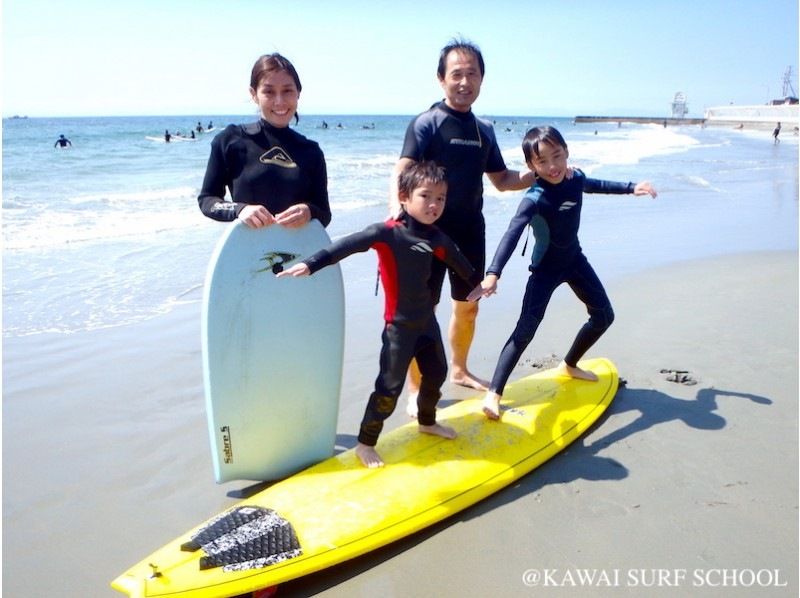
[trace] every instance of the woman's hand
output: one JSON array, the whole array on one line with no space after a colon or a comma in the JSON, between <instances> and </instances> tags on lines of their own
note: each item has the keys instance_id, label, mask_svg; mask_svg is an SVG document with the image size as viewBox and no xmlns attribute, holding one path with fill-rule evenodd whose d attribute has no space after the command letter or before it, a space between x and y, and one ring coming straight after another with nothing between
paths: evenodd
<instances>
[{"instance_id":1,"label":"woman's hand","mask_svg":"<svg viewBox=\"0 0 800 598\"><path fill-rule=\"evenodd\" d=\"M255 228L259 228L268 226L276 222L276 218L263 206L259 205L247 205L239 212L238 219L243 221L248 227Z\"/></svg>"},{"instance_id":2,"label":"woman's hand","mask_svg":"<svg viewBox=\"0 0 800 598\"><path fill-rule=\"evenodd\" d=\"M299 228L308 223L311 219L311 210L307 204L296 204L275 216L274 221L282 226L289 228Z\"/></svg>"}]
</instances>

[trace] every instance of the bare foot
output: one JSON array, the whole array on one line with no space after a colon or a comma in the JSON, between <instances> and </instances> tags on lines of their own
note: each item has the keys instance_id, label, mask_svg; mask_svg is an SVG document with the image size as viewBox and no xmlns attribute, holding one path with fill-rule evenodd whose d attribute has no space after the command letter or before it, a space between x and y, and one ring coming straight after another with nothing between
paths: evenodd
<instances>
[{"instance_id":1,"label":"bare foot","mask_svg":"<svg viewBox=\"0 0 800 598\"><path fill-rule=\"evenodd\" d=\"M355 452L359 459L366 468L376 468L383 467L384 463L376 451L374 447L358 443Z\"/></svg>"},{"instance_id":2,"label":"bare foot","mask_svg":"<svg viewBox=\"0 0 800 598\"><path fill-rule=\"evenodd\" d=\"M452 428L437 423L430 426L419 424L419 431L422 433L438 436L449 439L453 439L457 437L456 431Z\"/></svg>"},{"instance_id":3,"label":"bare foot","mask_svg":"<svg viewBox=\"0 0 800 598\"><path fill-rule=\"evenodd\" d=\"M406 410L408 416L413 419L417 418L418 407L417 402L418 394L419 393L415 392L408 395Z\"/></svg>"},{"instance_id":4,"label":"bare foot","mask_svg":"<svg viewBox=\"0 0 800 598\"><path fill-rule=\"evenodd\" d=\"M492 392L487 392L483 400L482 407L483 412L488 419L495 420L500 419L500 405L501 396Z\"/></svg>"},{"instance_id":5,"label":"bare foot","mask_svg":"<svg viewBox=\"0 0 800 598\"><path fill-rule=\"evenodd\" d=\"M477 390L488 390L489 382L475 376L467 371L457 372L453 371L450 378L450 382L454 384Z\"/></svg>"},{"instance_id":6,"label":"bare foot","mask_svg":"<svg viewBox=\"0 0 800 598\"><path fill-rule=\"evenodd\" d=\"M590 381L598 381L598 376L590 371L570 366L562 361L556 369L559 374L578 379Z\"/></svg>"}]
</instances>

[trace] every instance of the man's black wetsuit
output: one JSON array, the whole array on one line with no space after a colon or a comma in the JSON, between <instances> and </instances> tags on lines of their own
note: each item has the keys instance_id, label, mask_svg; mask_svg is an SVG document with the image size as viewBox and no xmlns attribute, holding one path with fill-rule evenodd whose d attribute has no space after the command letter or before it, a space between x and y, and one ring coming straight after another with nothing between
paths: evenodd
<instances>
[{"instance_id":1,"label":"man's black wetsuit","mask_svg":"<svg viewBox=\"0 0 800 598\"><path fill-rule=\"evenodd\" d=\"M554 185L540 179L526 192L499 245L487 272L500 276L527 225L531 224L536 244L531 255L530 277L527 284L520 317L514 331L503 348L489 390L501 395L509 376L532 339L543 317L550 298L557 287L566 281L587 308L590 318L579 332L565 358L567 364L574 367L577 362L613 322L614 316L612 308L603 286L582 251L578 238L583 193L628 194L634 191L635 183L620 183L587 178L583 172L575 168L573 177Z\"/></svg>"},{"instance_id":2,"label":"man's black wetsuit","mask_svg":"<svg viewBox=\"0 0 800 598\"><path fill-rule=\"evenodd\" d=\"M340 239L304 261L312 273L337 262L354 253L375 249L378 254L380 274L385 296L383 343L380 358L380 371L362 421L358 441L374 447L385 421L395 409L411 359L415 357L422 375L418 397L418 422L423 425L435 425L436 405L440 397L440 389L446 378L447 364L439 327L434 314L434 301L428 282L433 264L440 260L464 278L478 284L476 272L448 236L433 225L424 225L404 212L398 219L371 225L362 231Z\"/></svg>"},{"instance_id":3,"label":"man's black wetsuit","mask_svg":"<svg viewBox=\"0 0 800 598\"><path fill-rule=\"evenodd\" d=\"M432 160L445 169L448 186L446 207L442 216L437 222L437 226L455 242L476 270L482 273L485 265L485 225L482 212L483 202L483 172L505 172L506 167L491 124L475 117L471 110L465 113L450 109L443 100L413 119L407 129L401 156L417 161ZM472 289L450 271L451 298L463 301ZM445 267L438 263L434 268L432 283L434 298L438 304L444 276Z\"/></svg>"},{"instance_id":4,"label":"man's black wetsuit","mask_svg":"<svg viewBox=\"0 0 800 598\"><path fill-rule=\"evenodd\" d=\"M207 169L198 201L201 211L208 217L223 221L233 221L247 204L263 205L272 213L277 214L296 204L305 203L310 207L311 216L327 226L331 219L327 188L327 175L324 155L316 142L310 140L289 128L275 128L262 119L258 122L245 125L230 125L213 139ZM232 201L224 201L226 186L230 191Z\"/></svg>"}]
</instances>

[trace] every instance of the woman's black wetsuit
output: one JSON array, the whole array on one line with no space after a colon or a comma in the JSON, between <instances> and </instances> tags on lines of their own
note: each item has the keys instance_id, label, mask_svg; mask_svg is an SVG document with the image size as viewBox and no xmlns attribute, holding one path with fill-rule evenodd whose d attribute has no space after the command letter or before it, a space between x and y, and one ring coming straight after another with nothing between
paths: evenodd
<instances>
[{"instance_id":1,"label":"woman's black wetsuit","mask_svg":"<svg viewBox=\"0 0 800 598\"><path fill-rule=\"evenodd\" d=\"M530 275L526 288L521 313L514 331L502 349L490 386L490 391L502 395L509 376L532 339L543 317L552 294L559 285L566 282L588 309L589 319L579 332L565 358L567 364L574 367L587 350L594 344L613 322L614 315L610 302L602 284L583 253L578 238L583 193L627 194L633 193L635 185L587 178L581 170L575 169L573 177L555 185L539 179L526 193L500 242L492 262L486 271L499 277L526 227L530 223L536 242L531 256Z\"/></svg>"},{"instance_id":2,"label":"woman's black wetsuit","mask_svg":"<svg viewBox=\"0 0 800 598\"><path fill-rule=\"evenodd\" d=\"M207 169L198 201L201 211L208 217L223 221L233 221L246 205L262 205L273 214L281 213L293 205L304 203L309 206L311 216L327 226L331 219L327 188L327 174L324 156L317 143L289 128L276 128L263 120L245 125L230 125L213 139ZM224 200L226 187L230 190L232 201Z\"/></svg>"},{"instance_id":3,"label":"woman's black wetsuit","mask_svg":"<svg viewBox=\"0 0 800 598\"><path fill-rule=\"evenodd\" d=\"M371 225L362 231L340 239L304 261L313 273L354 253L375 249L378 253L380 274L385 294L383 345L380 356L380 369L362 421L358 441L366 445L375 446L384 422L394 410L405 380L406 373L412 358L416 358L422 376L418 398L418 422L423 425L433 425L441 386L446 379L447 364L439 327L434 314L434 299L428 284L432 265L435 259L443 261L463 278L477 284L476 272L448 236L432 225L424 225L403 212L399 219Z\"/></svg>"}]
</instances>

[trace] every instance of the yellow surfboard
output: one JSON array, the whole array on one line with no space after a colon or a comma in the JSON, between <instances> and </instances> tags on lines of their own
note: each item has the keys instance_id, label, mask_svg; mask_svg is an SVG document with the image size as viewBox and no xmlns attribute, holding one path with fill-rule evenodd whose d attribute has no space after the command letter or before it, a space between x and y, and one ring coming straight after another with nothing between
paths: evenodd
<instances>
[{"instance_id":1,"label":"yellow surfboard","mask_svg":"<svg viewBox=\"0 0 800 598\"><path fill-rule=\"evenodd\" d=\"M617 368L607 359L592 359L580 364L600 376L597 383L558 377L552 369L522 379L506 387L500 421L489 421L481 411L480 396L439 410L437 420L456 429L458 436L454 441L419 433L413 422L382 435L377 448L387 466L370 470L360 465L352 449L339 454L270 487L174 540L115 579L111 586L133 597L218 598L243 594L313 573L363 554L425 528L464 509L518 479L569 445L591 426L610 404L618 388Z\"/></svg>"}]
</instances>

